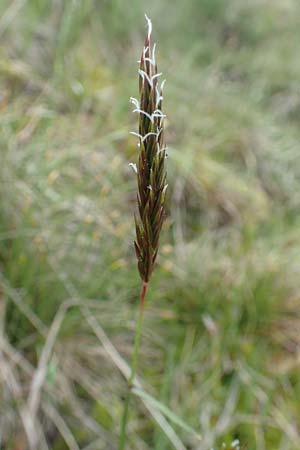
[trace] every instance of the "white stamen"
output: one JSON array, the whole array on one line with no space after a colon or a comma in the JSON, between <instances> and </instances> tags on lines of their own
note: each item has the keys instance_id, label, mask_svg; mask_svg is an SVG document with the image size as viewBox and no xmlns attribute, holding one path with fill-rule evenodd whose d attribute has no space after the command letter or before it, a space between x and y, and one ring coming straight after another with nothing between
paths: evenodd
<instances>
[{"instance_id":1,"label":"white stamen","mask_svg":"<svg viewBox=\"0 0 300 450\"><path fill-rule=\"evenodd\" d=\"M155 65L155 55L156 47L156 43L154 43L153 46L152 51L152 55L153 65Z\"/></svg>"},{"instance_id":2,"label":"white stamen","mask_svg":"<svg viewBox=\"0 0 300 450\"><path fill-rule=\"evenodd\" d=\"M144 111L138 108L137 107L134 111L133 109L133 112L137 112L146 116L151 122L152 124L153 122L153 117L151 115Z\"/></svg>"},{"instance_id":3,"label":"white stamen","mask_svg":"<svg viewBox=\"0 0 300 450\"><path fill-rule=\"evenodd\" d=\"M151 87L152 89L153 85L152 81L148 74L144 71L140 69L139 68L138 72L144 81L145 77L146 78L148 82L148 83Z\"/></svg>"},{"instance_id":4,"label":"white stamen","mask_svg":"<svg viewBox=\"0 0 300 450\"><path fill-rule=\"evenodd\" d=\"M148 61L152 66L155 66L155 61L154 61L150 58L146 57L145 56L144 61Z\"/></svg>"},{"instance_id":5,"label":"white stamen","mask_svg":"<svg viewBox=\"0 0 300 450\"><path fill-rule=\"evenodd\" d=\"M162 119L166 117L166 115L162 113L159 109L156 109L151 115L148 113L144 111L139 108L137 108L132 111L137 113L145 115L151 122L152 124L153 122L155 117L157 117L162 118ZM133 131L132 133L134 133Z\"/></svg>"},{"instance_id":6,"label":"white stamen","mask_svg":"<svg viewBox=\"0 0 300 450\"><path fill-rule=\"evenodd\" d=\"M163 128L159 128L159 129L156 133L157 137L159 137L159 136L163 130Z\"/></svg>"},{"instance_id":7,"label":"white stamen","mask_svg":"<svg viewBox=\"0 0 300 450\"><path fill-rule=\"evenodd\" d=\"M162 73L159 73L154 75L151 77L152 82L155 78L157 78L162 75Z\"/></svg>"},{"instance_id":8,"label":"white stamen","mask_svg":"<svg viewBox=\"0 0 300 450\"><path fill-rule=\"evenodd\" d=\"M153 114L158 114L163 115L163 112L159 109L155 109L157 110L154 110Z\"/></svg>"},{"instance_id":9,"label":"white stamen","mask_svg":"<svg viewBox=\"0 0 300 450\"><path fill-rule=\"evenodd\" d=\"M146 55L147 51L148 53L149 47L147 47L149 46L143 48L143 56L145 60Z\"/></svg>"},{"instance_id":10,"label":"white stamen","mask_svg":"<svg viewBox=\"0 0 300 450\"><path fill-rule=\"evenodd\" d=\"M162 95L161 97L160 95L157 99L156 104L157 107L163 99Z\"/></svg>"},{"instance_id":11,"label":"white stamen","mask_svg":"<svg viewBox=\"0 0 300 450\"><path fill-rule=\"evenodd\" d=\"M149 132L144 136L142 138L142 142L144 142L149 136L153 135L157 137L158 137L158 133L154 132Z\"/></svg>"},{"instance_id":12,"label":"white stamen","mask_svg":"<svg viewBox=\"0 0 300 450\"><path fill-rule=\"evenodd\" d=\"M157 78L162 75L162 73L154 74L153 76L149 77L149 75L144 71L140 69L139 68L138 72L144 81L145 77L147 80L149 85L153 88L153 80Z\"/></svg>"},{"instance_id":13,"label":"white stamen","mask_svg":"<svg viewBox=\"0 0 300 450\"><path fill-rule=\"evenodd\" d=\"M161 84L160 91L161 89L161 93L163 91L166 80L164 79Z\"/></svg>"},{"instance_id":14,"label":"white stamen","mask_svg":"<svg viewBox=\"0 0 300 450\"><path fill-rule=\"evenodd\" d=\"M158 152L158 154L165 151L165 153L168 148L169 147L165 146L164 147L160 149L159 147Z\"/></svg>"},{"instance_id":15,"label":"white stamen","mask_svg":"<svg viewBox=\"0 0 300 450\"><path fill-rule=\"evenodd\" d=\"M154 112L151 116L153 117L151 118L157 117L161 118L165 118L167 116L161 112Z\"/></svg>"},{"instance_id":16,"label":"white stamen","mask_svg":"<svg viewBox=\"0 0 300 450\"><path fill-rule=\"evenodd\" d=\"M151 58L149 57L145 57L144 55L144 60L149 62L154 68L156 64L155 56L156 42L153 46L152 50L152 54Z\"/></svg>"},{"instance_id":17,"label":"white stamen","mask_svg":"<svg viewBox=\"0 0 300 450\"><path fill-rule=\"evenodd\" d=\"M163 100L163 96L161 96L159 91L157 87L156 85L156 105L155 105L157 108L160 102L161 101Z\"/></svg>"},{"instance_id":18,"label":"white stamen","mask_svg":"<svg viewBox=\"0 0 300 450\"><path fill-rule=\"evenodd\" d=\"M145 18L147 22L148 30L148 37L150 40L150 38L152 31L152 23L151 21L145 13Z\"/></svg>"},{"instance_id":19,"label":"white stamen","mask_svg":"<svg viewBox=\"0 0 300 450\"><path fill-rule=\"evenodd\" d=\"M138 173L137 170L137 165L134 163L129 163L129 165L136 174Z\"/></svg>"},{"instance_id":20,"label":"white stamen","mask_svg":"<svg viewBox=\"0 0 300 450\"><path fill-rule=\"evenodd\" d=\"M140 106L139 102L136 98L132 97L130 97L130 101L136 108L140 108Z\"/></svg>"},{"instance_id":21,"label":"white stamen","mask_svg":"<svg viewBox=\"0 0 300 450\"><path fill-rule=\"evenodd\" d=\"M128 134L130 134L137 137L142 140L143 139L142 135L138 134L140 133L135 132L131 132Z\"/></svg>"}]
</instances>

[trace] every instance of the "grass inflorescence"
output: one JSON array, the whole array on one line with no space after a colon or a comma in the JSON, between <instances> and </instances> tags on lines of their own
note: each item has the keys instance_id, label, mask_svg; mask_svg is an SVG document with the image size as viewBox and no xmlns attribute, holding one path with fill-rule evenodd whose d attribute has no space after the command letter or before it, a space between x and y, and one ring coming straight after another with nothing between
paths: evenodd
<instances>
[{"instance_id":1,"label":"grass inflorescence","mask_svg":"<svg viewBox=\"0 0 300 450\"><path fill-rule=\"evenodd\" d=\"M127 434L127 427L132 385L135 379L142 328L145 298L150 277L153 270L158 251L159 238L165 214L166 175L164 166L166 155L166 149L164 145L164 130L163 123L165 116L162 111L162 93L164 82L158 88L158 78L161 74L157 73L157 66L155 56L155 45L151 49L151 41L152 23L146 14L148 30L140 61L139 76L139 87L140 101L132 97L131 101L135 106L134 112L139 114L139 133L134 133L139 139L138 147L140 151L137 167L131 163L137 174L138 193L137 197L139 220L135 216L136 236L134 243L138 264L138 268L142 281L141 299L137 323L134 348L131 365L131 372L128 382L129 391L125 403L120 435L119 450L123 450L126 444Z\"/></svg>"},{"instance_id":2,"label":"grass inflorescence","mask_svg":"<svg viewBox=\"0 0 300 450\"><path fill-rule=\"evenodd\" d=\"M139 76L139 86L140 102L133 98L131 100L135 106L134 112L139 113L139 130L138 135L140 151L137 168L138 192L137 196L139 219L136 219L136 239L134 243L138 262L138 270L143 281L148 284L156 260L162 223L165 217L165 197L167 188L165 166L166 150L164 142L164 120L165 116L162 111L163 90L164 80L159 87L158 79L161 74L157 72L157 66L155 56L155 45L151 47L151 35L152 25L148 17L148 31L140 61Z\"/></svg>"}]
</instances>

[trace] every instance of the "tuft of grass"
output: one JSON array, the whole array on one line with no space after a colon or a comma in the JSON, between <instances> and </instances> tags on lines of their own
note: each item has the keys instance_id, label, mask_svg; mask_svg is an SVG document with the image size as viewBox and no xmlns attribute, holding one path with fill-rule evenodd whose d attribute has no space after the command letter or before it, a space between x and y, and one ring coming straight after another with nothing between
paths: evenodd
<instances>
[{"instance_id":1,"label":"tuft of grass","mask_svg":"<svg viewBox=\"0 0 300 450\"><path fill-rule=\"evenodd\" d=\"M127 8L124 2L72 2L36 0L28 2L0 2L0 139L1 165L0 169L1 359L1 445L9 450L27 446L20 410L26 406L28 393L51 326L61 303L77 298L90 308L93 317L126 360L130 358L134 328L132 306L137 300L138 280L136 275L131 213L135 203L135 182L127 162L134 159L136 139L127 135L136 122L128 117L128 98L136 89L132 68L142 37L141 19L145 9L156 23L160 45L159 58L169 82L164 107L169 119L165 122L169 153L168 159L170 214L165 223L144 322L139 365L147 391L203 434L201 442L172 422L171 426L185 447L193 449L221 448L238 438L244 448L299 450L300 443L297 426L300 393L299 368L299 183L300 173L297 89L300 67L294 43L299 35L299 1L259 0L249 5L239 0L230 0L223 9L222 2L170 1L136 2L136 8ZM62 450L93 447L106 449L116 447L126 383L78 307L67 308L47 366L36 419L40 428L40 449L55 448ZM134 449L168 448L172 445L149 419L150 413L137 398L133 400L129 445Z\"/></svg>"}]
</instances>

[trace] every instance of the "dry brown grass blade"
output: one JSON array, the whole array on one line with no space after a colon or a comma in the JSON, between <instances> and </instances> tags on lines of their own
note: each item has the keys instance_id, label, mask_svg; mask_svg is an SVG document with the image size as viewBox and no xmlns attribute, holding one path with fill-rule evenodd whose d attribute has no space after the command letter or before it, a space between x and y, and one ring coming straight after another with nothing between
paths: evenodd
<instances>
[{"instance_id":1,"label":"dry brown grass blade","mask_svg":"<svg viewBox=\"0 0 300 450\"><path fill-rule=\"evenodd\" d=\"M5 291L14 304L18 307L20 311L36 329L44 338L47 334L47 328L44 324L34 312L27 304L23 299L19 292L12 288L8 282L4 278L0 272L0 280L3 287Z\"/></svg>"},{"instance_id":2,"label":"dry brown grass blade","mask_svg":"<svg viewBox=\"0 0 300 450\"><path fill-rule=\"evenodd\" d=\"M17 412L20 417L24 430L25 435L20 434L20 438L26 446L25 438L26 439L30 450L35 450L35 442L39 440L40 450L49 450L42 428L38 420L36 420L34 429L32 429L28 421L29 413L26 403L23 407L23 400L24 394L21 383L18 379L13 366L7 358L5 357L3 349L6 347L5 342L5 338L1 336L0 353L0 373L2 374L3 382L6 387L9 391L14 401L17 406ZM17 427L15 431L16 433Z\"/></svg>"},{"instance_id":3,"label":"dry brown grass blade","mask_svg":"<svg viewBox=\"0 0 300 450\"><path fill-rule=\"evenodd\" d=\"M104 331L96 319L92 314L88 307L82 306L81 310L83 315L110 358L120 371L126 380L128 381L131 373L130 367L122 357L109 339ZM141 399L148 411L166 435L170 442L176 450L186 450L186 448L174 430L170 425L162 414L156 409L151 406L145 399ZM133 384L136 387L142 389L142 385L138 378L135 376Z\"/></svg>"},{"instance_id":4,"label":"dry brown grass blade","mask_svg":"<svg viewBox=\"0 0 300 450\"><path fill-rule=\"evenodd\" d=\"M53 384L49 385L45 379L44 381L43 388L50 398L56 402L59 398L59 403L66 401L72 412L72 416L81 424L95 436L100 436L100 441L105 444L105 448L110 448L111 438L110 434L105 430L91 417L87 415L78 399L74 393L71 386L72 381L68 373L67 375L59 369L59 360L54 352L52 357L58 367L57 372L57 384ZM17 366L22 373L22 377L26 376L32 381L35 374L35 368L24 356L24 355L11 346L7 340L2 340L2 349L5 354L13 366ZM64 439L66 443L72 442L72 432L68 428L67 424L61 424L65 421L56 408L55 411L47 409L49 402L45 402L41 399L40 407L55 426ZM26 413L26 403L23 407L24 413ZM39 439L46 439L39 433ZM58 343L58 352L60 347Z\"/></svg>"},{"instance_id":5,"label":"dry brown grass blade","mask_svg":"<svg viewBox=\"0 0 300 450\"><path fill-rule=\"evenodd\" d=\"M34 436L36 418L41 398L41 391L47 374L48 366L57 337L66 313L68 309L76 304L74 301L70 300L62 303L53 321L48 333L41 355L39 359L38 366L33 376L29 392L26 408L27 413L26 418L27 428L32 431L32 435ZM38 448L38 441L34 438L32 438L31 446L34 449Z\"/></svg>"},{"instance_id":6,"label":"dry brown grass blade","mask_svg":"<svg viewBox=\"0 0 300 450\"><path fill-rule=\"evenodd\" d=\"M54 406L49 403L45 403L44 405L43 403L43 408L58 430L63 438L69 449L70 450L80 450L80 448L77 443L76 440L62 416L58 412Z\"/></svg>"}]
</instances>

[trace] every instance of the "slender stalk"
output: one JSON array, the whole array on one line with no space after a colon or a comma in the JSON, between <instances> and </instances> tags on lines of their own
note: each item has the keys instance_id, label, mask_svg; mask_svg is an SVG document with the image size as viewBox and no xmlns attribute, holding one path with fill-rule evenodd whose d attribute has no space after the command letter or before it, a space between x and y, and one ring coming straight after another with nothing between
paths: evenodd
<instances>
[{"instance_id":1,"label":"slender stalk","mask_svg":"<svg viewBox=\"0 0 300 450\"><path fill-rule=\"evenodd\" d=\"M141 299L136 328L134 348L131 364L131 372L128 382L128 392L126 397L120 431L119 450L124 450L126 445L129 408L136 371L141 335L145 299L148 283L154 268L158 251L160 233L165 216L165 200L167 187L166 180L166 174L164 164L166 156L166 148L164 142L164 120L165 116L162 111L163 90L164 80L159 87L158 78L162 73L158 73L155 57L155 43L152 48L150 40L152 29L151 20L145 15L148 28L144 46L139 64L139 88L140 100L131 97L131 101L136 108L132 111L138 114L138 133L132 133L139 138L139 154L138 165L130 163L137 176L137 202L138 210L135 216L136 238L134 245L138 263L138 269L142 282Z\"/></svg>"},{"instance_id":2,"label":"slender stalk","mask_svg":"<svg viewBox=\"0 0 300 450\"><path fill-rule=\"evenodd\" d=\"M136 372L139 351L143 318L145 299L146 294L147 290L147 283L143 281L142 286L139 311L137 321L135 336L134 349L131 361L131 372L130 376L128 380L128 391L127 396L125 402L123 415L122 419L120 436L118 450L123 450L125 449L127 434L127 427L129 411L129 407L132 394L132 389Z\"/></svg>"}]
</instances>

